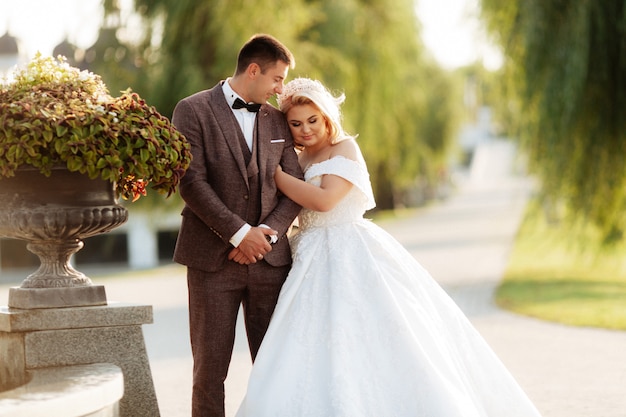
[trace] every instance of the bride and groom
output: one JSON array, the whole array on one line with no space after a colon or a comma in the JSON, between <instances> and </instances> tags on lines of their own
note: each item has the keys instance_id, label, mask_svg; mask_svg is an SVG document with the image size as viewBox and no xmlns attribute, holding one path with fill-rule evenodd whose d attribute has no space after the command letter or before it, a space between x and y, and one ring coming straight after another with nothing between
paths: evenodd
<instances>
[{"instance_id":1,"label":"bride and groom","mask_svg":"<svg viewBox=\"0 0 626 417\"><path fill-rule=\"evenodd\" d=\"M243 305L248 341L254 365L238 417L360 416L419 417L531 417L540 415L517 383L456 305L421 266L395 239L362 216L375 205L367 167L354 136L342 129L340 107L345 97L332 95L321 83L301 77L282 85L295 60L287 48L270 35L255 35L240 50L234 75L213 88L181 100L174 111L173 122L192 144L193 161L179 188L186 205L174 259L187 266L191 344L194 358L192 416L224 416L224 384L232 352L239 305ZM298 215L300 230L287 240L288 228ZM280 111L265 102L276 93ZM264 103L248 109L249 103Z\"/></svg>"}]
</instances>

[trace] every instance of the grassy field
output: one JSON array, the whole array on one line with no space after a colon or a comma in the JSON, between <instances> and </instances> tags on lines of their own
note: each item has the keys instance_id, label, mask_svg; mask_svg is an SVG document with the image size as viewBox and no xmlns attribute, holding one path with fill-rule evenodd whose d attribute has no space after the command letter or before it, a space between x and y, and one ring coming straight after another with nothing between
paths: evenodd
<instances>
[{"instance_id":1,"label":"grassy field","mask_svg":"<svg viewBox=\"0 0 626 417\"><path fill-rule=\"evenodd\" d=\"M575 235L563 227L550 226L545 220L537 204L530 202L526 215L517 237L505 276L496 294L496 302L501 307L521 314L577 326L587 326L626 330L626 243L621 243L610 248L599 249L591 233L587 231Z\"/></svg>"}]
</instances>

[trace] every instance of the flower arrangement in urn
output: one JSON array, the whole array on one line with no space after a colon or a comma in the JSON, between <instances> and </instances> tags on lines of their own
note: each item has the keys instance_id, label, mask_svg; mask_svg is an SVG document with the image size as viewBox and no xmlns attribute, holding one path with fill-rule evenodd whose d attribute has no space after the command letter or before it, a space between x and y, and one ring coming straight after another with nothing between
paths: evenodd
<instances>
[{"instance_id":1,"label":"flower arrangement in urn","mask_svg":"<svg viewBox=\"0 0 626 417\"><path fill-rule=\"evenodd\" d=\"M18 168L25 166L37 168L43 175L49 175L52 169L61 165L70 171L88 175L92 179L100 178L114 183L117 196L134 201L146 194L146 186L168 196L173 193L189 165L191 158L190 147L182 134L163 116L134 92L127 90L118 97L111 96L101 78L96 74L70 66L63 57L53 58L37 54L24 68L13 71L12 80L0 84L0 180L14 176Z\"/></svg>"},{"instance_id":2,"label":"flower arrangement in urn","mask_svg":"<svg viewBox=\"0 0 626 417\"><path fill-rule=\"evenodd\" d=\"M134 201L146 194L147 186L168 196L174 192L191 161L190 145L167 119L135 93L129 90L116 97L111 96L99 75L69 66L64 58L43 57L39 54L23 68L14 71L11 80L0 85L0 236L28 241L26 248L40 258L39 269L27 277L18 288L11 288L9 294L9 308L47 308L106 305L104 286L95 286L87 276L73 267L69 259L83 247L83 239L110 231L128 220L128 211L117 203L117 197Z\"/></svg>"}]
</instances>

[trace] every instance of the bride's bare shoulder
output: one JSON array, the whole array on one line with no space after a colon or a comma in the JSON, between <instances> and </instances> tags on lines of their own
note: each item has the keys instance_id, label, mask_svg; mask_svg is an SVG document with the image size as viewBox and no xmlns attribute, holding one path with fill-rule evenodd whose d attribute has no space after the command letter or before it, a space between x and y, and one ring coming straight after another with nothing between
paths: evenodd
<instances>
[{"instance_id":1,"label":"bride's bare shoulder","mask_svg":"<svg viewBox=\"0 0 626 417\"><path fill-rule=\"evenodd\" d=\"M342 156L348 159L351 159L356 161L359 159L360 151L358 145L354 139L350 138L338 142L332 145L332 148L330 157L338 156Z\"/></svg>"}]
</instances>

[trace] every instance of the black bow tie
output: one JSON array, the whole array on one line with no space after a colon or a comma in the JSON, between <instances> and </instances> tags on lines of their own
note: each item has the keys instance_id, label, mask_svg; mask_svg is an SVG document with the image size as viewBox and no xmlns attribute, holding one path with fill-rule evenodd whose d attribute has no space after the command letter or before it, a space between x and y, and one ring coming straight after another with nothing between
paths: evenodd
<instances>
[{"instance_id":1,"label":"black bow tie","mask_svg":"<svg viewBox=\"0 0 626 417\"><path fill-rule=\"evenodd\" d=\"M232 106L233 109L238 109L245 108L250 112L258 112L261 106L261 104L254 103L250 103L250 104L246 103L241 99L240 98L236 98L236 99Z\"/></svg>"}]
</instances>

